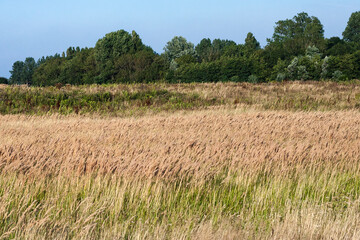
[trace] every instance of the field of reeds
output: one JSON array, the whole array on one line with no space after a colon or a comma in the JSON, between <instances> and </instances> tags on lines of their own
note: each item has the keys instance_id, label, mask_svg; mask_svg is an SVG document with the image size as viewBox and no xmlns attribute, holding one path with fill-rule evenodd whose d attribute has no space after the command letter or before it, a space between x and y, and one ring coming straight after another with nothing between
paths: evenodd
<instances>
[{"instance_id":1,"label":"field of reeds","mask_svg":"<svg viewBox=\"0 0 360 240\"><path fill-rule=\"evenodd\" d=\"M337 83L296 82L267 84L183 84L87 86L52 88L1 87L0 144L0 239L360 239L360 83L345 84ZM76 110L71 104L63 111L56 107L56 96L60 96L60 107L69 96L74 102L100 95L92 110L86 107ZM170 100L175 97L185 104L172 109ZM145 94L152 95L150 104L142 104ZM125 93L131 97L122 98Z\"/></svg>"}]
</instances>

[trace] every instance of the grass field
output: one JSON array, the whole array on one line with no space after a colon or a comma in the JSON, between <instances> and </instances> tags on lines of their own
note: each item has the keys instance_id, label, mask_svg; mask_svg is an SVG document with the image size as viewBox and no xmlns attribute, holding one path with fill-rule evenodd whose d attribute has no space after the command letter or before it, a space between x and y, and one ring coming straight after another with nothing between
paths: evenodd
<instances>
[{"instance_id":1,"label":"grass field","mask_svg":"<svg viewBox=\"0 0 360 240\"><path fill-rule=\"evenodd\" d=\"M65 115L74 114L87 115L118 116L123 117L176 112L180 110L197 110L219 108L237 108L263 110L311 111L345 110L360 109L360 81L356 80L349 82L342 83L330 82L292 82L257 84L243 83L208 83L186 84L148 84L114 85L65 86L60 89L54 87L38 88L21 86L17 87L9 87L0 84L0 114L20 114L35 115L58 114Z\"/></svg>"},{"instance_id":2,"label":"grass field","mask_svg":"<svg viewBox=\"0 0 360 240\"><path fill-rule=\"evenodd\" d=\"M224 83L220 84L132 85L91 86L55 88L0 87L0 97L6 107L0 118L0 239L360 239L360 83L345 84L324 82L270 84L242 84ZM85 107L77 109L69 103L64 111L43 104L62 94L73 98L73 102L83 101ZM171 108L171 99L175 96L188 104ZM142 104L144 92L153 96L149 104ZM98 100L91 111L84 102ZM106 104L113 106L112 111L104 111ZM125 92L133 97L121 98ZM21 108L21 101L29 108ZM41 100L32 100L41 94Z\"/></svg>"}]
</instances>

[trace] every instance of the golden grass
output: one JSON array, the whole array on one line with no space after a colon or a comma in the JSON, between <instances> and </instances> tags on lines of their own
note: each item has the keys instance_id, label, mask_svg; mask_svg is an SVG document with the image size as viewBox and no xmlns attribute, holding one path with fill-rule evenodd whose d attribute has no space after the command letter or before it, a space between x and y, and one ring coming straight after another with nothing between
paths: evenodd
<instances>
[{"instance_id":1,"label":"golden grass","mask_svg":"<svg viewBox=\"0 0 360 240\"><path fill-rule=\"evenodd\" d=\"M123 176L161 177L168 178L189 176L199 178L216 175L225 169L232 171L247 168L252 171L266 167L270 171L283 171L298 165L337 164L357 167L360 159L360 113L353 111L298 113L280 112L250 112L237 113L225 111L205 111L184 115L156 116L123 119L113 118L50 117L0 116L0 168L4 172L16 172L34 175L82 174L95 172L102 174L111 173Z\"/></svg>"},{"instance_id":2,"label":"golden grass","mask_svg":"<svg viewBox=\"0 0 360 240\"><path fill-rule=\"evenodd\" d=\"M342 103L351 109L355 107L359 86L343 85L328 83L296 83L260 85L226 83L222 84L166 85L167 89L176 88L180 92L195 92L208 100L215 96L222 96L231 107L217 106L207 110L195 111L180 111L171 114L164 112L140 117L126 118L105 117L97 115L79 116L46 115L42 116L10 115L0 116L0 239L360 239L360 112L356 110L319 112L263 111L267 102L271 103L277 96L293 98L303 93L327 104L339 98L336 109L342 109ZM254 102L246 106L236 103L237 98L249 99ZM85 91L99 91L103 86L85 87ZM125 86L107 86L114 91ZM133 91L147 85L133 85Z\"/></svg>"}]
</instances>

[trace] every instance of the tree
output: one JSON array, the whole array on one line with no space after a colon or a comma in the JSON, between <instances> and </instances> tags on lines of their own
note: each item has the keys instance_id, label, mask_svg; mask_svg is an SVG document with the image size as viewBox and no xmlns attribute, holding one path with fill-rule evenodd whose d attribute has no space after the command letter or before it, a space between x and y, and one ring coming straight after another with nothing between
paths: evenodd
<instances>
[{"instance_id":1,"label":"tree","mask_svg":"<svg viewBox=\"0 0 360 240\"><path fill-rule=\"evenodd\" d=\"M187 41L184 37L180 36L175 36L172 40L168 42L164 48L164 55L166 59L170 62L185 55L190 55L196 57L196 53L195 51L194 44L190 42Z\"/></svg>"},{"instance_id":2,"label":"tree","mask_svg":"<svg viewBox=\"0 0 360 240\"><path fill-rule=\"evenodd\" d=\"M250 31L247 35L247 36L245 40L245 46L244 44L246 51L252 52L260 49L260 43L259 43L251 32Z\"/></svg>"},{"instance_id":3,"label":"tree","mask_svg":"<svg viewBox=\"0 0 360 240\"><path fill-rule=\"evenodd\" d=\"M316 46L308 46L306 50L306 56L311 57L309 58L313 58L317 56L320 57L321 57L321 54L319 50Z\"/></svg>"},{"instance_id":4,"label":"tree","mask_svg":"<svg viewBox=\"0 0 360 240\"><path fill-rule=\"evenodd\" d=\"M86 49L82 49L76 50L76 54L71 58L67 58L61 69L61 73L59 77L60 82L64 84L68 83L69 84L75 85L87 83L94 83L93 80L97 74L96 63L94 57L94 48L89 49L85 48Z\"/></svg>"},{"instance_id":5,"label":"tree","mask_svg":"<svg viewBox=\"0 0 360 240\"><path fill-rule=\"evenodd\" d=\"M27 57L24 63L24 71L23 75L24 79L23 78L23 83L30 85L32 84L33 75L35 70L37 66L36 62L35 62L34 58L31 57Z\"/></svg>"},{"instance_id":6,"label":"tree","mask_svg":"<svg viewBox=\"0 0 360 240\"><path fill-rule=\"evenodd\" d=\"M9 81L13 84L26 84L31 85L32 83L33 76L34 72L38 65L32 57L28 57L24 62L22 61L18 61L13 64L12 71L9 72L12 74Z\"/></svg>"},{"instance_id":7,"label":"tree","mask_svg":"<svg viewBox=\"0 0 360 240\"><path fill-rule=\"evenodd\" d=\"M344 40L349 42L353 42L360 43L360 11L358 11L353 13L352 13L347 24L347 26L344 32L343 33Z\"/></svg>"},{"instance_id":8,"label":"tree","mask_svg":"<svg viewBox=\"0 0 360 240\"><path fill-rule=\"evenodd\" d=\"M328 39L326 39L325 44L325 55L330 56L330 55L334 56L343 55L351 53L355 51L354 44L347 42L343 40L338 37L332 37Z\"/></svg>"},{"instance_id":9,"label":"tree","mask_svg":"<svg viewBox=\"0 0 360 240\"><path fill-rule=\"evenodd\" d=\"M64 64L66 61L66 59L58 57L53 57L55 58L50 58L36 69L33 76L33 84L37 86L45 86L54 85L57 83L61 83L60 76L63 70Z\"/></svg>"},{"instance_id":10,"label":"tree","mask_svg":"<svg viewBox=\"0 0 360 240\"><path fill-rule=\"evenodd\" d=\"M100 63L106 63L107 61L111 61L120 56L128 53L132 54L142 50L146 47L142 42L138 34L134 31L132 31L132 35L124 30L119 30L119 31L106 34L104 38L98 40L95 47L95 52L96 60Z\"/></svg>"},{"instance_id":11,"label":"tree","mask_svg":"<svg viewBox=\"0 0 360 240\"><path fill-rule=\"evenodd\" d=\"M0 77L0 84L8 84L8 79L3 77Z\"/></svg>"},{"instance_id":12,"label":"tree","mask_svg":"<svg viewBox=\"0 0 360 240\"><path fill-rule=\"evenodd\" d=\"M200 41L200 42L195 48L196 52L200 58L201 61L209 61L209 56L212 48L212 44L210 39L209 38L205 38Z\"/></svg>"},{"instance_id":13,"label":"tree","mask_svg":"<svg viewBox=\"0 0 360 240\"><path fill-rule=\"evenodd\" d=\"M9 72L11 73L10 82L12 84L21 84L23 83L24 75L24 71L25 65L23 61L17 61L13 64L12 69L13 70Z\"/></svg>"},{"instance_id":14,"label":"tree","mask_svg":"<svg viewBox=\"0 0 360 240\"><path fill-rule=\"evenodd\" d=\"M296 56L305 53L305 49L310 45L314 45L322 50L324 43L324 33L323 26L318 18L312 16L310 17L307 13L303 12L298 14L291 19L282 20L277 22L275 28L274 33L272 39L268 39L269 44L274 43L281 43L281 47L285 49L285 55L290 56Z\"/></svg>"},{"instance_id":15,"label":"tree","mask_svg":"<svg viewBox=\"0 0 360 240\"><path fill-rule=\"evenodd\" d=\"M98 68L100 75L96 77L98 83L111 82L115 82L115 77L117 73L115 67L115 61L122 56L128 54L134 54L137 52L144 50L149 50L153 52L151 48L145 46L142 42L138 34L134 31L132 31L132 35L124 30L119 30L119 31L106 34L104 38L98 40L95 47L95 58L97 62Z\"/></svg>"},{"instance_id":16,"label":"tree","mask_svg":"<svg viewBox=\"0 0 360 240\"><path fill-rule=\"evenodd\" d=\"M195 47L196 52L200 58L201 61L205 61L207 62L214 61L225 55L230 56L237 55L238 53L238 47L234 41L229 40L215 39L211 42L211 40L209 39L202 39L200 43Z\"/></svg>"},{"instance_id":17,"label":"tree","mask_svg":"<svg viewBox=\"0 0 360 240\"><path fill-rule=\"evenodd\" d=\"M147 82L152 82L161 78L160 70L162 69L161 62L159 59L163 59L156 55L151 51L144 50L138 52L135 54L127 54L120 56L115 62L115 68L117 72L116 74L115 81L117 83L126 83L133 82L131 83L140 82L144 83Z\"/></svg>"}]
</instances>

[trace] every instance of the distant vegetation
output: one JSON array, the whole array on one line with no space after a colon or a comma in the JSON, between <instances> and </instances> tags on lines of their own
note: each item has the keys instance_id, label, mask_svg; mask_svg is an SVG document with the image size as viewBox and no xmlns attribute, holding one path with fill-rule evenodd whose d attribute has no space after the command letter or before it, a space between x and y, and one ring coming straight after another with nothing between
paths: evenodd
<instances>
[{"instance_id":1,"label":"distant vegetation","mask_svg":"<svg viewBox=\"0 0 360 240\"><path fill-rule=\"evenodd\" d=\"M174 84L161 83L149 84L125 84L66 86L61 85L44 87L10 86L0 88L0 114L18 114L39 115L57 113L64 115L73 114L87 115L91 114L113 116L138 116L150 113L167 112L172 112L180 110L198 110L213 107L268 110L308 111L339 110L349 110L360 109L360 80L338 83L334 82L308 81L298 82L300 81L265 84L233 83L208 83Z\"/></svg>"},{"instance_id":2,"label":"distant vegetation","mask_svg":"<svg viewBox=\"0 0 360 240\"><path fill-rule=\"evenodd\" d=\"M3 77L0 77L0 84L8 84L8 79Z\"/></svg>"},{"instance_id":3,"label":"distant vegetation","mask_svg":"<svg viewBox=\"0 0 360 240\"><path fill-rule=\"evenodd\" d=\"M325 38L323 26L318 18L303 12L298 14L292 18L276 22L273 35L263 49L252 33L248 33L244 44L238 44L230 40L216 39L212 40L205 38L196 46L188 41L183 37L177 36L167 43L162 54L155 53L150 47L143 44L139 35L134 30L131 34L123 30L106 34L104 38L98 40L94 48L69 47L65 52L53 56L43 57L37 61L30 57L23 61L14 62L9 84L25 84L37 86L46 86L60 84L70 84L74 85L87 84L122 83L173 82L215 82L222 81L245 82L261 82L291 80L310 80L331 79L337 81L360 79L360 11L352 13L342 38L337 37Z\"/></svg>"}]
</instances>

